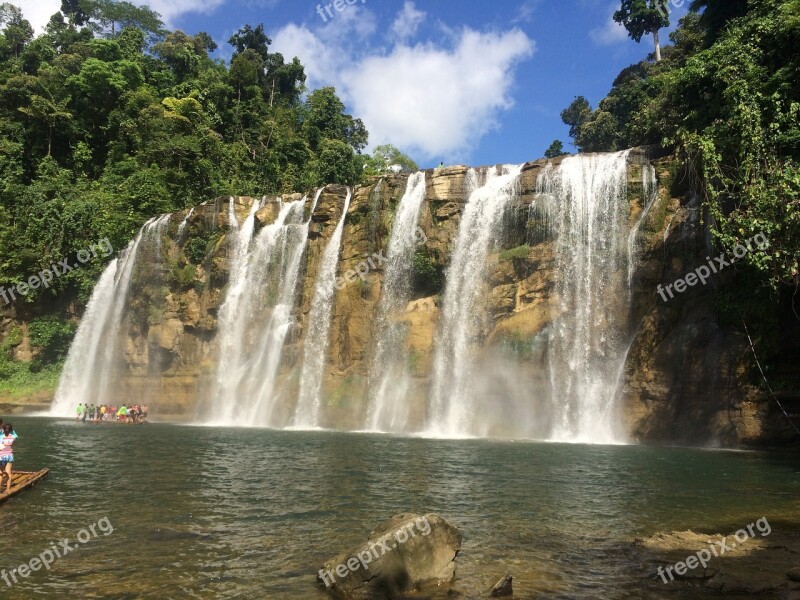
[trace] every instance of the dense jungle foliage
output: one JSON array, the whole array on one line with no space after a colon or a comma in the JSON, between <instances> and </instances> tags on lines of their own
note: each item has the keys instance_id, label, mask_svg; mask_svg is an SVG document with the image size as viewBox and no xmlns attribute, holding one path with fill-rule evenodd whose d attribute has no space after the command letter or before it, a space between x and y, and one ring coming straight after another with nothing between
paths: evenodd
<instances>
[{"instance_id":1,"label":"dense jungle foliage","mask_svg":"<svg viewBox=\"0 0 800 600\"><path fill-rule=\"evenodd\" d=\"M664 48L662 61L651 57L620 72L610 92L594 110L584 97L579 97L561 114L577 147L583 152L610 151L641 145L657 145L674 152L685 161L691 186L701 192L707 220L719 246L729 252L742 241L762 232L771 241L769 249L748 253L744 262L751 269L749 290L796 292L799 283L798 260L800 253L800 77L800 0L694 0L690 10L670 37L673 44ZM621 14L636 16L637 9L645 18L656 9L668 11L667 0L625 0ZM628 27L632 37L641 39L642 28ZM800 314L800 298L794 306Z\"/></svg>"},{"instance_id":2,"label":"dense jungle foliage","mask_svg":"<svg viewBox=\"0 0 800 600\"><path fill-rule=\"evenodd\" d=\"M13 285L108 236L115 250L121 250L145 220L159 213L178 210L220 195L259 195L309 189L323 183L356 183L366 174L381 170L380 160L360 154L369 137L363 123L349 115L332 87L308 91L303 65L272 51L263 26L245 26L229 39L234 52L230 64L208 57L217 46L208 34L188 35L180 31L165 31L158 15L147 8L110 0L65 0L42 34L37 37L19 9L7 3L0 7L0 284ZM23 301L30 303L69 290L85 300L104 265L98 259L54 281L48 290L31 291Z\"/></svg>"}]
</instances>

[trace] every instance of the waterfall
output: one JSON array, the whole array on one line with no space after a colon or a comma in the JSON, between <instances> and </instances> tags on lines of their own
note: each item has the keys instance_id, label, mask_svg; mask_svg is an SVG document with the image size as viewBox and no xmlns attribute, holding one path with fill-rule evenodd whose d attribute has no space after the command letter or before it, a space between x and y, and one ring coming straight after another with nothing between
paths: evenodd
<instances>
[{"instance_id":1,"label":"waterfall","mask_svg":"<svg viewBox=\"0 0 800 600\"><path fill-rule=\"evenodd\" d=\"M639 236L641 228L648 216L658 196L658 189L655 168L649 163L642 167L642 195L643 209L629 235L628 248L628 286L631 287L633 280L634 271L639 260Z\"/></svg>"},{"instance_id":2,"label":"waterfall","mask_svg":"<svg viewBox=\"0 0 800 600\"><path fill-rule=\"evenodd\" d=\"M369 372L369 393L367 419L367 429L374 430L401 432L407 429L408 410L406 394L409 378L407 364L407 355L404 351L405 331L403 326L395 320L396 314L405 308L410 300L415 250L419 243L417 223L426 191L426 179L423 171L409 177L405 193L399 203L386 253L386 266L384 271L381 294L377 313L375 331L376 346Z\"/></svg>"},{"instance_id":3,"label":"waterfall","mask_svg":"<svg viewBox=\"0 0 800 600\"><path fill-rule=\"evenodd\" d=\"M483 340L487 323L485 283L487 257L501 235L503 211L517 192L517 183L523 165L489 169L483 186L476 186L477 173L472 169L468 176L468 184L473 188L463 213L445 287L440 328L435 347L431 405L427 434L456 437L480 435L480 406L474 392L476 355Z\"/></svg>"},{"instance_id":4,"label":"waterfall","mask_svg":"<svg viewBox=\"0 0 800 600\"><path fill-rule=\"evenodd\" d=\"M167 214L148 221L141 229L122 255L109 263L93 291L79 328L71 345L58 385L50 413L59 416L73 416L78 403L101 404L118 401L110 396L112 379L117 373L123 361L119 346L121 339L123 321L133 273L141 248L152 244L159 255L162 234L171 216Z\"/></svg>"},{"instance_id":5,"label":"waterfall","mask_svg":"<svg viewBox=\"0 0 800 600\"><path fill-rule=\"evenodd\" d=\"M352 191L348 188L341 217L333 234L326 247L320 263L316 279L315 291L308 317L308 325L305 337L303 364L300 383L300 390L292 426L303 428L314 428L319 426L321 391L325 360L329 344L330 324L333 308L337 269L345 220L349 209Z\"/></svg>"},{"instance_id":6,"label":"waterfall","mask_svg":"<svg viewBox=\"0 0 800 600\"><path fill-rule=\"evenodd\" d=\"M229 369L219 372L216 387L210 401L216 408L216 420L230 425L253 426L275 426L273 414L277 401L277 377L287 333L294 322L292 317L301 263L307 244L310 220L303 219L307 196L300 200L292 202L277 201L278 213L274 222L261 228L253 241L248 255L243 291L238 301L236 313L245 326L237 332L241 337L234 343L229 344L233 353L229 358ZM316 193L311 209L312 216L323 187Z\"/></svg>"},{"instance_id":7,"label":"waterfall","mask_svg":"<svg viewBox=\"0 0 800 600\"><path fill-rule=\"evenodd\" d=\"M177 233L177 238L179 245L183 240L185 231L189 221L193 215L196 207L192 207L184 218L179 225Z\"/></svg>"},{"instance_id":8,"label":"waterfall","mask_svg":"<svg viewBox=\"0 0 800 600\"><path fill-rule=\"evenodd\" d=\"M261 206L261 202L253 200L244 223L240 226L235 211L235 201L232 196L229 200L228 218L229 224L229 247L231 251L229 262L229 278L224 302L219 310L217 332L218 359L216 365L216 372L210 391L209 403L210 408L209 421L220 424L232 424L237 416L236 412L238 392L236 384L241 367L241 344L248 330L249 322L245 311L250 298L248 286L249 273L253 265L249 259L249 250L255 228L255 214Z\"/></svg>"},{"instance_id":9,"label":"waterfall","mask_svg":"<svg viewBox=\"0 0 800 600\"><path fill-rule=\"evenodd\" d=\"M538 178L537 191L545 212L550 236L554 239L557 271L556 292L557 309L549 334L549 363L553 412L551 439L560 441L610 443L621 441L617 429L615 389L626 348L629 306L629 296L627 262L630 237L628 222L627 181L628 151L612 154L582 155L565 158L558 167L545 169Z\"/></svg>"}]
</instances>

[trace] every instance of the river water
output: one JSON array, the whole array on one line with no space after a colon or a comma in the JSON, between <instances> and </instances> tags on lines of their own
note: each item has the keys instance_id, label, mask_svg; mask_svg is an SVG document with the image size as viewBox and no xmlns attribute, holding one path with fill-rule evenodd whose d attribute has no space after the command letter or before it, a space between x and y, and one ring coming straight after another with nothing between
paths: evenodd
<instances>
[{"instance_id":1,"label":"river water","mask_svg":"<svg viewBox=\"0 0 800 600\"><path fill-rule=\"evenodd\" d=\"M16 446L17 468L27 470L50 467L50 476L39 485L0 506L0 569L12 570L67 537L79 548L10 587L0 580L1 598L246 598L313 599L326 597L315 584L315 573L325 559L364 540L375 524L399 512L435 512L461 527L465 540L457 561L457 588L468 594L484 593L504 573L512 573L518 598L681 598L673 590L647 586L644 572L630 552L630 540L660 531L687 530L728 533L765 515L771 523L800 522L800 459L792 455L628 446L597 446L476 440L454 441L324 432L286 432L261 429L208 428L157 424L138 426L81 424L61 419L18 418L13 421L20 438ZM75 541L83 529L84 545Z\"/></svg>"}]
</instances>

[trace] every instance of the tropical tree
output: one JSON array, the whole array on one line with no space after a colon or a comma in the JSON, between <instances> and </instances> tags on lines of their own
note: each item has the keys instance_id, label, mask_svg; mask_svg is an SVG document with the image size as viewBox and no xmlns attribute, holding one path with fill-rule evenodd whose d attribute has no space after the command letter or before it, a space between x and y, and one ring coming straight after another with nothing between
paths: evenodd
<instances>
[{"instance_id":1,"label":"tropical tree","mask_svg":"<svg viewBox=\"0 0 800 600\"><path fill-rule=\"evenodd\" d=\"M90 0L62 0L61 7L61 13L69 19L73 26L80 27L88 23L91 17L92 7Z\"/></svg>"},{"instance_id":2,"label":"tropical tree","mask_svg":"<svg viewBox=\"0 0 800 600\"><path fill-rule=\"evenodd\" d=\"M258 54L266 64L269 59L269 47L273 41L266 35L263 23L254 28L249 24L241 28L229 39L228 43L235 48L234 56L242 53L248 49L252 50Z\"/></svg>"},{"instance_id":3,"label":"tropical tree","mask_svg":"<svg viewBox=\"0 0 800 600\"><path fill-rule=\"evenodd\" d=\"M88 0L87 8L90 12L90 18L99 22L104 31L110 30L109 34L112 38L125 27L133 27L137 28L153 37L161 36L164 24L161 20L159 14L146 6L138 6L123 0Z\"/></svg>"},{"instance_id":4,"label":"tropical tree","mask_svg":"<svg viewBox=\"0 0 800 600\"><path fill-rule=\"evenodd\" d=\"M5 50L11 53L16 58L21 53L25 46L33 37L34 32L30 22L23 18L21 10L16 6L9 3L0 4L0 28L3 32L0 41Z\"/></svg>"},{"instance_id":5,"label":"tropical tree","mask_svg":"<svg viewBox=\"0 0 800 600\"><path fill-rule=\"evenodd\" d=\"M564 123L570 127L569 134L579 149L579 137L581 129L592 117L592 109L590 104L586 98L582 96L577 96L569 106L561 112L561 118Z\"/></svg>"},{"instance_id":6,"label":"tropical tree","mask_svg":"<svg viewBox=\"0 0 800 600\"><path fill-rule=\"evenodd\" d=\"M40 121L44 123L48 131L48 136L47 157L51 156L52 152L52 144L53 130L59 121L68 121L73 119L73 115L67 110L67 98L59 102L37 95L33 95L30 101L30 105L26 107L19 107L18 110L36 121Z\"/></svg>"},{"instance_id":7,"label":"tropical tree","mask_svg":"<svg viewBox=\"0 0 800 600\"><path fill-rule=\"evenodd\" d=\"M700 22L701 26L706 32L706 39L709 44L718 38L720 33L729 22L734 19L745 15L748 10L748 0L693 0L689 10L696 12L702 12Z\"/></svg>"},{"instance_id":8,"label":"tropical tree","mask_svg":"<svg viewBox=\"0 0 800 600\"><path fill-rule=\"evenodd\" d=\"M552 144L547 149L544 154L545 157L550 159L558 157L568 153L564 151L563 142L559 140L554 140Z\"/></svg>"},{"instance_id":9,"label":"tropical tree","mask_svg":"<svg viewBox=\"0 0 800 600\"><path fill-rule=\"evenodd\" d=\"M365 172L369 175L376 175L391 172L396 165L400 167L401 172L410 173L418 171L419 169L416 163L407 155L391 144L384 144L376 147L373 151L372 156L366 159L365 164Z\"/></svg>"},{"instance_id":10,"label":"tropical tree","mask_svg":"<svg viewBox=\"0 0 800 600\"><path fill-rule=\"evenodd\" d=\"M632 39L639 43L644 35L652 33L654 40L656 62L662 60L659 34L660 29L669 26L669 0L623 0L620 10L616 11L613 16L614 21L623 25Z\"/></svg>"}]
</instances>

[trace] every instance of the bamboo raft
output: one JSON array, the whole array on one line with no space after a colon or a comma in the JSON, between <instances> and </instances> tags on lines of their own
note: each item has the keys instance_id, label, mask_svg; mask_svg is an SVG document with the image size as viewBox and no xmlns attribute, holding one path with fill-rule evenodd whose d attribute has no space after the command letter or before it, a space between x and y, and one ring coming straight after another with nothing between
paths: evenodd
<instances>
[{"instance_id":1,"label":"bamboo raft","mask_svg":"<svg viewBox=\"0 0 800 600\"><path fill-rule=\"evenodd\" d=\"M0 503L1 503L23 491L32 487L48 475L50 469L44 469L35 472L17 471L12 472L12 485L9 491L5 491L7 482L4 476L2 484L0 486Z\"/></svg>"}]
</instances>

